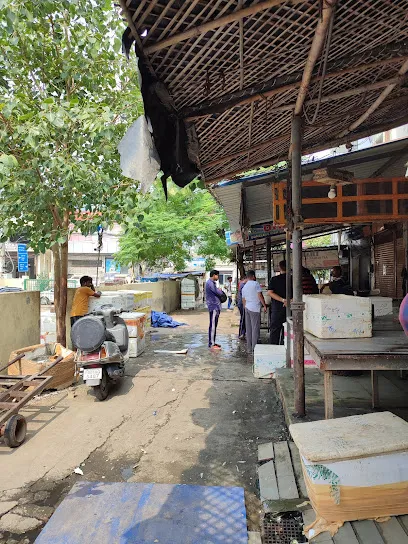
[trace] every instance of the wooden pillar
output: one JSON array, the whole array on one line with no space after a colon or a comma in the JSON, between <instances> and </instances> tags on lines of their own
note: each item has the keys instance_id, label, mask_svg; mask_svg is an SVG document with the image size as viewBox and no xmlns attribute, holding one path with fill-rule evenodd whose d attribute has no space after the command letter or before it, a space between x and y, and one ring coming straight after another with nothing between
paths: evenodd
<instances>
[{"instance_id":1,"label":"wooden pillar","mask_svg":"<svg viewBox=\"0 0 408 544\"><path fill-rule=\"evenodd\" d=\"M252 267L255 272L256 262L256 242L254 239L253 243L252 254Z\"/></svg>"},{"instance_id":2,"label":"wooden pillar","mask_svg":"<svg viewBox=\"0 0 408 544\"><path fill-rule=\"evenodd\" d=\"M302 297L302 229L301 206L301 159L302 125L300 116L294 116L292 123L291 145L292 147L292 201L293 219L292 248L293 264L293 301L291 307L293 319L293 333L294 337L293 344L294 366L295 396L295 412L298 417L305 417L305 386L304 363L304 341L303 318L304 305Z\"/></svg>"},{"instance_id":3,"label":"wooden pillar","mask_svg":"<svg viewBox=\"0 0 408 544\"><path fill-rule=\"evenodd\" d=\"M286 368L291 368L291 351L290 347L292 343L291 339L292 327L289 319L291 316L291 282L287 280L286 287L286 294L287 306L286 310L287 340L286 363ZM287 224L286 237L286 255L287 277L288 280L291 276L291 232Z\"/></svg>"}]
</instances>

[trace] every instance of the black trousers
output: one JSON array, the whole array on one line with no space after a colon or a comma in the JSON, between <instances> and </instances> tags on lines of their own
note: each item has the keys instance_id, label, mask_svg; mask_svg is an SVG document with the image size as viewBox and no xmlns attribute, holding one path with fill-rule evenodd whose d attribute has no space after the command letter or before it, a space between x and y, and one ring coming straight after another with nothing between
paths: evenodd
<instances>
[{"instance_id":1,"label":"black trousers","mask_svg":"<svg viewBox=\"0 0 408 544\"><path fill-rule=\"evenodd\" d=\"M71 327L72 327L74 323L83 317L84 316L75 316L70 318L71 323Z\"/></svg>"},{"instance_id":2,"label":"black trousers","mask_svg":"<svg viewBox=\"0 0 408 544\"><path fill-rule=\"evenodd\" d=\"M283 344L283 325L286 320L286 308L280 303L276 304L278 305L272 304L271 308L270 321L270 344L278 345Z\"/></svg>"}]
</instances>

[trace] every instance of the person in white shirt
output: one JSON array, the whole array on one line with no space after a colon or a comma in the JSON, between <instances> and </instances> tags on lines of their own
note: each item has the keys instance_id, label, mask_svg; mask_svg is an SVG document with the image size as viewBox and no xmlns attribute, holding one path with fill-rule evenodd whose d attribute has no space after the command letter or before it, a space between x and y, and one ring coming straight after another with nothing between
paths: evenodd
<instances>
[{"instance_id":1,"label":"person in white shirt","mask_svg":"<svg viewBox=\"0 0 408 544\"><path fill-rule=\"evenodd\" d=\"M261 286L256 280L255 271L251 270L247 273L248 280L242 290L242 298L245 311L246 334L247 342L247 350L249 354L253 354L255 346L258 340L260 332L260 314L262 305L266 312L267 307L263 296Z\"/></svg>"},{"instance_id":2,"label":"person in white shirt","mask_svg":"<svg viewBox=\"0 0 408 544\"><path fill-rule=\"evenodd\" d=\"M228 275L227 282L225 285L226 294L228 298L228 310L231 310L232 302L232 277Z\"/></svg>"}]
</instances>

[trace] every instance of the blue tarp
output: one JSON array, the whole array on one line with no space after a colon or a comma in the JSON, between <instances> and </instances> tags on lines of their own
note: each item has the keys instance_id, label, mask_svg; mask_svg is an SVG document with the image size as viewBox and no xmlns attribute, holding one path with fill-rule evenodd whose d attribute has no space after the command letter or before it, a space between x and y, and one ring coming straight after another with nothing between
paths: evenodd
<instances>
[{"instance_id":1,"label":"blue tarp","mask_svg":"<svg viewBox=\"0 0 408 544\"><path fill-rule=\"evenodd\" d=\"M164 312L160 312L152 311L151 316L152 327L174 328L186 324L182 323L176 321L170 316Z\"/></svg>"}]
</instances>

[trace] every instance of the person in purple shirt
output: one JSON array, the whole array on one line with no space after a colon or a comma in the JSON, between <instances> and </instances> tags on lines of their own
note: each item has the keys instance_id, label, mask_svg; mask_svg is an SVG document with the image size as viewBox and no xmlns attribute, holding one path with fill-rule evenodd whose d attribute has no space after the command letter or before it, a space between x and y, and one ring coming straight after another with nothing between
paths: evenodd
<instances>
[{"instance_id":1,"label":"person in purple shirt","mask_svg":"<svg viewBox=\"0 0 408 544\"><path fill-rule=\"evenodd\" d=\"M209 343L208 345L210 349L221 349L220 345L215 343L217 326L221 308L221 303L220 296L222 293L221 289L217 288L216 283L219 277L219 271L213 269L210 273L210 279L207 280L205 290L206 302L209 312L210 321L209 324Z\"/></svg>"},{"instance_id":2,"label":"person in purple shirt","mask_svg":"<svg viewBox=\"0 0 408 544\"><path fill-rule=\"evenodd\" d=\"M403 300L400 306L399 313L399 320L402 327L406 335L408 336L408 295L406 295Z\"/></svg>"}]
</instances>

